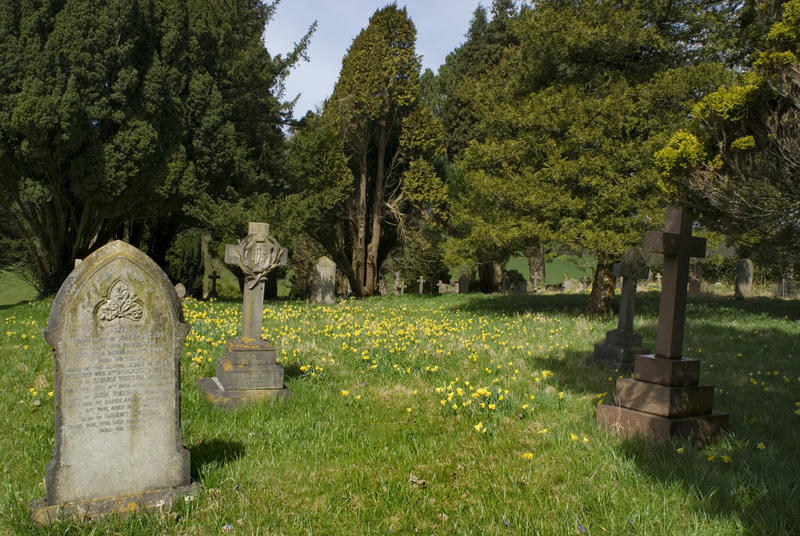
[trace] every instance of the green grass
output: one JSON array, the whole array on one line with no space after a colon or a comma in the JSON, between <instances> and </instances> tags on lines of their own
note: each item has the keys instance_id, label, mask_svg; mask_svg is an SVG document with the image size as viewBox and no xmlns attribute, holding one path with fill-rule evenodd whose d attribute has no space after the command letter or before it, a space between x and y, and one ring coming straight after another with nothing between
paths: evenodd
<instances>
[{"instance_id":1,"label":"green grass","mask_svg":"<svg viewBox=\"0 0 800 536\"><path fill-rule=\"evenodd\" d=\"M52 356L41 335L51 302L41 301L0 309L0 354L3 360L0 391L2 488L0 492L0 534L298 534L581 534L581 527L590 534L796 534L800 525L800 363L800 302L758 298L742 302L708 295L689 301L685 355L702 358L702 381L716 386L715 408L731 413L731 430L719 441L700 450L687 442L648 443L621 439L595 426L597 400L611 398L618 372L589 367L584 359L616 322L614 318L590 319L580 314L586 295L489 296L449 295L437 297L391 296L319 306L296 302L270 302L265 307L264 336L276 345L294 397L282 403L264 403L232 412L212 411L195 386L198 377L213 375L214 363L238 328L238 303L188 301L184 307L192 328L182 356L183 436L192 457L192 474L203 486L195 500L177 505L169 512L109 517L91 524L63 523L45 529L29 522L27 503L44 495L43 477L53 444ZM653 347L659 295L651 291L638 296L636 328ZM411 483L411 473L426 485Z\"/></svg>"},{"instance_id":2,"label":"green grass","mask_svg":"<svg viewBox=\"0 0 800 536\"><path fill-rule=\"evenodd\" d=\"M0 270L0 306L16 304L25 301L33 300L37 297L37 293L35 289L17 273L12 271Z\"/></svg>"}]
</instances>

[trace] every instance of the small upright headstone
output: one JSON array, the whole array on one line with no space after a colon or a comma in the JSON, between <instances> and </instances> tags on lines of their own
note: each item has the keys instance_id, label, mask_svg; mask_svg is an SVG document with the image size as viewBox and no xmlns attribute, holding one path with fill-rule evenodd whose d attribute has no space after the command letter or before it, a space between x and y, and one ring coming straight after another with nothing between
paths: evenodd
<instances>
[{"instance_id":1,"label":"small upright headstone","mask_svg":"<svg viewBox=\"0 0 800 536\"><path fill-rule=\"evenodd\" d=\"M754 267L751 260L746 258L737 260L735 282L734 281L735 291L735 298L743 298L751 296L752 291L752 287L754 271Z\"/></svg>"},{"instance_id":2,"label":"small upright headstone","mask_svg":"<svg viewBox=\"0 0 800 536\"><path fill-rule=\"evenodd\" d=\"M324 256L317 261L312 278L312 284L310 300L313 303L331 304L335 303L336 264L329 258Z\"/></svg>"},{"instance_id":3,"label":"small upright headstone","mask_svg":"<svg viewBox=\"0 0 800 536\"><path fill-rule=\"evenodd\" d=\"M216 271L212 271L212 273L207 277L210 281L210 287L208 295L208 298L218 298L219 296L217 290L217 280L221 278Z\"/></svg>"},{"instance_id":4,"label":"small upright headstone","mask_svg":"<svg viewBox=\"0 0 800 536\"><path fill-rule=\"evenodd\" d=\"M174 286L177 297L182 300L185 298L186 294L186 289L185 287L182 283L178 283Z\"/></svg>"},{"instance_id":5,"label":"small upright headstone","mask_svg":"<svg viewBox=\"0 0 800 536\"><path fill-rule=\"evenodd\" d=\"M267 398L281 398L291 396L291 392L284 386L284 370L276 362L276 349L261 337L265 278L269 272L279 266L285 266L287 262L287 253L269 233L269 224L250 222L247 237L236 245L226 245L225 263L238 265L245 274L241 336L227 342L225 357L218 360L216 367L217 377L197 379L199 388L215 407L229 408Z\"/></svg>"},{"instance_id":6,"label":"small upright headstone","mask_svg":"<svg viewBox=\"0 0 800 536\"><path fill-rule=\"evenodd\" d=\"M666 439L673 436L694 436L701 444L718 435L728 423L728 414L712 410L714 386L699 384L699 361L682 357L685 321L686 299L690 257L703 257L705 253L705 239L691 236L692 221L681 207L667 207L665 232L650 232L646 239L650 251L664 255L663 287L661 295L655 355L636 355L634 378L619 378L616 385L615 404L599 404L597 411L597 420L601 425L626 435L638 434L650 439Z\"/></svg>"},{"instance_id":7,"label":"small upright headstone","mask_svg":"<svg viewBox=\"0 0 800 536\"><path fill-rule=\"evenodd\" d=\"M783 298L789 298L793 296L793 270L788 270L784 275L779 282L777 286L776 293L776 297Z\"/></svg>"},{"instance_id":8,"label":"small upright headstone","mask_svg":"<svg viewBox=\"0 0 800 536\"><path fill-rule=\"evenodd\" d=\"M626 250L621 262L614 264L613 269L613 275L622 280L618 322L617 329L607 332L605 341L595 345L595 351L588 359L589 363L627 370L633 369L635 356L641 354L648 354L649 350L642 348L642 336L633 330L634 307L637 284L637 280L646 278L649 270L645 257L641 250L637 248L630 247Z\"/></svg>"},{"instance_id":9,"label":"small upright headstone","mask_svg":"<svg viewBox=\"0 0 800 536\"><path fill-rule=\"evenodd\" d=\"M45 338L52 347L55 363L55 439L53 456L46 470L46 499L31 504L31 515L39 523L51 523L59 517L84 516L92 517L115 511L132 511L171 503L174 498L193 494L197 491L190 479L190 455L183 445L180 400L180 357L183 341L188 331L176 293L166 274L145 254L125 242L115 241L97 250L76 267L61 286L52 307Z\"/></svg>"},{"instance_id":10,"label":"small upright headstone","mask_svg":"<svg viewBox=\"0 0 800 536\"><path fill-rule=\"evenodd\" d=\"M398 295L400 294L399 290L400 278L400 272L396 271L394 272L393 285L393 293L394 295Z\"/></svg>"},{"instance_id":11,"label":"small upright headstone","mask_svg":"<svg viewBox=\"0 0 800 536\"><path fill-rule=\"evenodd\" d=\"M458 280L458 287L457 293L464 294L469 293L471 278L467 275L461 275Z\"/></svg>"},{"instance_id":12,"label":"small upright headstone","mask_svg":"<svg viewBox=\"0 0 800 536\"><path fill-rule=\"evenodd\" d=\"M407 287L405 281L401 280L397 286L400 295L404 295L404 292Z\"/></svg>"},{"instance_id":13,"label":"small upright headstone","mask_svg":"<svg viewBox=\"0 0 800 536\"><path fill-rule=\"evenodd\" d=\"M417 281L418 283L418 292L419 294L423 294L424 290L424 284L425 280L423 276L421 275Z\"/></svg>"},{"instance_id":14,"label":"small upright headstone","mask_svg":"<svg viewBox=\"0 0 800 536\"><path fill-rule=\"evenodd\" d=\"M701 293L702 283L703 266L701 262L697 261L695 264L693 276L689 281L688 286L688 294L691 296L697 296Z\"/></svg>"},{"instance_id":15,"label":"small upright headstone","mask_svg":"<svg viewBox=\"0 0 800 536\"><path fill-rule=\"evenodd\" d=\"M383 296L387 295L388 293L386 278L385 274L381 274L379 277L378 284L378 290L380 295Z\"/></svg>"}]
</instances>

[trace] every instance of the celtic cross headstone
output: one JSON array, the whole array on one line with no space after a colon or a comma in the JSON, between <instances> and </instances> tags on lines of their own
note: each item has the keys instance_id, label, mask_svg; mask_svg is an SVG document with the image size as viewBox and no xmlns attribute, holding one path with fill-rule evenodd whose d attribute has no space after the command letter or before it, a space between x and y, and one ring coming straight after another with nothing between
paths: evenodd
<instances>
[{"instance_id":1,"label":"celtic cross headstone","mask_svg":"<svg viewBox=\"0 0 800 536\"><path fill-rule=\"evenodd\" d=\"M251 222L248 227L248 236L235 245L226 245L225 262L239 267L245 275L242 316L242 335L226 343L226 356L218 360L216 367L217 377L198 379L198 385L208 399L217 407L232 407L266 398L287 397L292 393L283 386L284 371L276 362L275 348L261 337L265 280L270 271L287 263L287 253L269 233L269 224Z\"/></svg>"}]
</instances>

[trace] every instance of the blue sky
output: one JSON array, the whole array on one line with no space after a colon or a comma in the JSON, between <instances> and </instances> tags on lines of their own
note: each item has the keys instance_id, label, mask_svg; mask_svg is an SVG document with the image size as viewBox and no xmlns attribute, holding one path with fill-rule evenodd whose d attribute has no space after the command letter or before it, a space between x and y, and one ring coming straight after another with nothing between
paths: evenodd
<instances>
[{"instance_id":1,"label":"blue sky","mask_svg":"<svg viewBox=\"0 0 800 536\"><path fill-rule=\"evenodd\" d=\"M361 29L367 26L369 18L375 11L389 4L391 0L281 0L273 19L266 28L265 39L268 51L272 54L285 53L293 48L293 44L298 41L314 21L318 20L318 27L311 40L308 52L310 62L302 62L292 71L286 83L286 100L301 94L293 115L298 118L303 116L307 110L312 109L330 95L339 73L342 59L348 48ZM416 52L422 56L423 68L431 68L435 73L444 60L447 54L464 41L472 13L480 2L485 6L490 3L486 0L397 0L397 6L406 8L417 29Z\"/></svg>"}]
</instances>

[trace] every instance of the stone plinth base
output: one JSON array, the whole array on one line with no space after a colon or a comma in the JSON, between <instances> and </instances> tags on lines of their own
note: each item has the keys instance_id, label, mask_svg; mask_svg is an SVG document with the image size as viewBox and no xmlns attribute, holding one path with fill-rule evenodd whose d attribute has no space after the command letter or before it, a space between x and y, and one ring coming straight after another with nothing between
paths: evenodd
<instances>
[{"instance_id":1,"label":"stone plinth base","mask_svg":"<svg viewBox=\"0 0 800 536\"><path fill-rule=\"evenodd\" d=\"M202 378L198 379L198 386L201 392L212 404L215 409L231 409L263 400L274 399L284 399L292 396L292 391L284 387L277 389L252 389L226 390L217 377L212 378Z\"/></svg>"},{"instance_id":2,"label":"stone plinth base","mask_svg":"<svg viewBox=\"0 0 800 536\"><path fill-rule=\"evenodd\" d=\"M670 418L635 410L616 405L600 404L597 409L597 421L600 426L610 429L625 437L637 435L652 440L665 440L671 437L693 437L706 442L717 437L723 429L728 427L729 419L728 414L716 411L703 415L696 415L688 417Z\"/></svg>"},{"instance_id":3,"label":"stone plinth base","mask_svg":"<svg viewBox=\"0 0 800 536\"><path fill-rule=\"evenodd\" d=\"M615 329L606 333L606 338L604 342L596 344L594 353L587 358L587 363L591 365L598 365L610 368L615 368L621 370L633 370L636 356L640 354L646 354L650 351L641 347L642 340L642 336L634 331L626 332L620 329Z\"/></svg>"},{"instance_id":4,"label":"stone plinth base","mask_svg":"<svg viewBox=\"0 0 800 536\"><path fill-rule=\"evenodd\" d=\"M595 344L595 350L593 354L587 358L587 363L591 365L598 365L603 367L629 371L634 369L636 356L643 353L648 353L649 350L636 346L620 346L606 342Z\"/></svg>"},{"instance_id":5,"label":"stone plinth base","mask_svg":"<svg viewBox=\"0 0 800 536\"><path fill-rule=\"evenodd\" d=\"M691 436L703 442L713 439L728 425L728 414L713 411L714 386L699 384L700 361L692 359L678 358L673 359L649 355L637 355L633 378L621 378L617 380L614 405L602 404L597 407L597 423L626 436L639 435L649 439L664 439L674 436L686 437Z\"/></svg>"},{"instance_id":6,"label":"stone plinth base","mask_svg":"<svg viewBox=\"0 0 800 536\"><path fill-rule=\"evenodd\" d=\"M232 408L265 399L287 398L293 393L284 387L284 369L276 363L276 351L270 343L261 339L252 339L240 337L227 342L225 356L217 361L216 370L217 376L213 378L202 378L198 380L198 386L206 398L217 408Z\"/></svg>"},{"instance_id":7,"label":"stone plinth base","mask_svg":"<svg viewBox=\"0 0 800 536\"><path fill-rule=\"evenodd\" d=\"M184 497L196 495L201 487L196 482L185 486L152 490L130 495L102 498L59 505L48 505L45 499L37 500L30 504L30 515L35 522L45 525L51 524L60 519L78 518L79 520L90 519L113 513L134 513L141 509L155 509L164 508L169 509L173 501Z\"/></svg>"}]
</instances>

